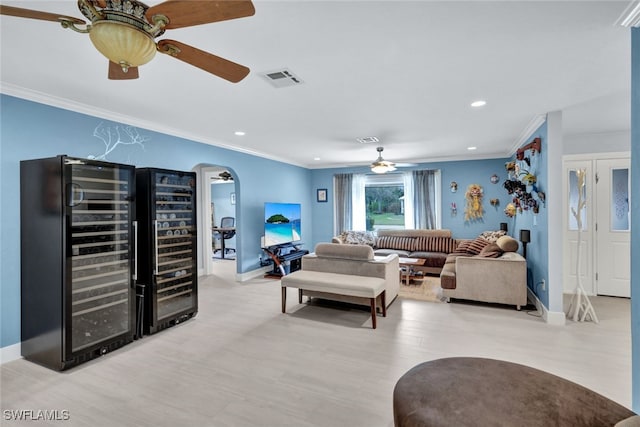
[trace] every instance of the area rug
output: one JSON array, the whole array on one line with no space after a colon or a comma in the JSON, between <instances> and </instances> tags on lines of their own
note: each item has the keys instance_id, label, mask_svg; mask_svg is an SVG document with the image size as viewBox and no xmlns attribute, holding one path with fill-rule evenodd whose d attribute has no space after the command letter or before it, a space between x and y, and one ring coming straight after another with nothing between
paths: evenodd
<instances>
[{"instance_id":1,"label":"area rug","mask_svg":"<svg viewBox=\"0 0 640 427\"><path fill-rule=\"evenodd\" d=\"M442 289L440 285L440 278L433 276L427 276L421 281L414 281L408 285L401 283L399 291L399 297L424 301L437 302L444 302L445 300L442 294Z\"/></svg>"}]
</instances>

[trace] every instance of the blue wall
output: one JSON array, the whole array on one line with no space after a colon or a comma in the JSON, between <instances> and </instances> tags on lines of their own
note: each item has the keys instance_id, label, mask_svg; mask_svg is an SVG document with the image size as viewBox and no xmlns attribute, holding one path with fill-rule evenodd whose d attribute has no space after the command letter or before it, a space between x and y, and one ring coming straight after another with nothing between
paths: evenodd
<instances>
[{"instance_id":1,"label":"blue wall","mask_svg":"<svg viewBox=\"0 0 640 427\"><path fill-rule=\"evenodd\" d=\"M414 169L441 169L442 217L442 228L452 230L453 236L457 238L474 238L484 231L499 229L500 222L507 222L508 218L503 211L510 198L503 186L504 181L507 176L505 164L509 159L490 159L486 160L460 161L425 163L409 168L403 168L398 171L408 171ZM324 203L318 202L313 202L313 244L330 241L333 234L333 220L326 221L333 218L333 175L339 173L371 173L368 167L351 168L321 169L311 171L311 179L314 195L317 188L328 188L328 202ZM485 211L482 219L470 222L465 221L465 192L469 184L480 184L484 190L483 205ZM450 190L450 184L452 180L458 183L458 190L454 194ZM452 201L457 204L457 215L452 215L450 208ZM500 204L495 207L490 205L489 200L494 198L500 199ZM495 184L491 183L490 178L495 173L501 180Z\"/></svg>"},{"instance_id":2,"label":"blue wall","mask_svg":"<svg viewBox=\"0 0 640 427\"><path fill-rule=\"evenodd\" d=\"M549 308L549 291L547 285L544 290L539 285L543 278L547 284L549 283L548 270L548 213L546 207L539 201L539 213L535 214L530 210L519 213L511 220L509 228L514 230L513 236L519 239L520 229L530 229L531 241L527 246L527 280L529 288L534 292L545 307ZM537 188L541 191L546 192L549 185L547 175L547 123L545 122L527 139L527 143L538 137L542 140L541 153L536 153L531 159L532 172L537 176ZM527 150L525 154L530 155L532 150ZM535 194L533 198L539 199Z\"/></svg>"},{"instance_id":3,"label":"blue wall","mask_svg":"<svg viewBox=\"0 0 640 427\"><path fill-rule=\"evenodd\" d=\"M114 127L118 124L98 118L32 102L1 94L0 105L2 113L0 120L1 189L0 206L0 245L2 256L0 263L0 291L1 331L0 348L20 342L20 257L19 164L20 160L50 157L60 154L81 157L96 156L104 152L104 144L92 134L101 123L106 127ZM281 201L301 203L303 207L303 235L311 236L311 213L309 207L316 197L310 194L310 170L143 129L139 129L140 134L150 139L143 146L119 146L107 157L108 161L126 163L141 167L155 167L188 171L201 164L222 165L232 168L237 178L236 205L238 212L236 222L238 230L236 246L240 255L236 263L240 274L259 268L260 238L263 233L263 210L265 201ZM269 171L269 179L265 179L265 171Z\"/></svg>"},{"instance_id":4,"label":"blue wall","mask_svg":"<svg viewBox=\"0 0 640 427\"><path fill-rule=\"evenodd\" d=\"M640 261L640 204L640 28L633 28L631 32L632 42L632 65L631 116L631 178L632 192L631 243L631 304L632 358L632 408L636 413L640 413Z\"/></svg>"}]
</instances>

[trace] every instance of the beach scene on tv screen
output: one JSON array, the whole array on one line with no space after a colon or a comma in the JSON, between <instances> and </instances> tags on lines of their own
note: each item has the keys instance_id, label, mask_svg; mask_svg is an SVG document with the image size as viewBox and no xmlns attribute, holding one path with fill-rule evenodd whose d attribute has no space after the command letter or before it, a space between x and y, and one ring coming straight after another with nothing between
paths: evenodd
<instances>
[{"instance_id":1,"label":"beach scene on tv screen","mask_svg":"<svg viewBox=\"0 0 640 427\"><path fill-rule=\"evenodd\" d=\"M265 246L272 246L301 240L301 211L300 204L286 203L265 203Z\"/></svg>"}]
</instances>

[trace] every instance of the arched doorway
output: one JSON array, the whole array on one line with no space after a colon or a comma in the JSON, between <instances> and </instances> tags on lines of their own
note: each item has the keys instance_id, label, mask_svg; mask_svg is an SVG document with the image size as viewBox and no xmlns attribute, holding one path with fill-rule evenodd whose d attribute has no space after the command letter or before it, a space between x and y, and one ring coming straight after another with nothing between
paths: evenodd
<instances>
[{"instance_id":1,"label":"arched doorway","mask_svg":"<svg viewBox=\"0 0 640 427\"><path fill-rule=\"evenodd\" d=\"M220 226L221 217L230 217L237 218L235 199L237 187L237 180L234 171L230 168L222 165L200 164L193 168L200 175L198 221L203 232L199 234L200 262L201 274L208 275L215 273L216 269L216 262L234 263L234 269L237 269L236 261L238 248L235 237L225 240L225 248L234 248L235 252L227 251L223 260L221 256L219 233L213 233L213 226ZM219 250L214 253L215 248Z\"/></svg>"}]
</instances>

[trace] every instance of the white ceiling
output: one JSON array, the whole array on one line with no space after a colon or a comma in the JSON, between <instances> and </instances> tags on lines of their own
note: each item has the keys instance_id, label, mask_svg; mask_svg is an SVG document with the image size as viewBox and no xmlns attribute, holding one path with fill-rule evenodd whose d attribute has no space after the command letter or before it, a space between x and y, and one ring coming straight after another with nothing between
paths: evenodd
<instances>
[{"instance_id":1,"label":"white ceiling","mask_svg":"<svg viewBox=\"0 0 640 427\"><path fill-rule=\"evenodd\" d=\"M252 73L236 85L162 54L141 68L138 81L108 81L107 62L93 47L87 35L63 29L57 23L2 16L0 20L2 92L112 119L155 130L311 168L368 164L376 158L376 145L383 145L385 160L409 162L508 156L532 121L550 111L562 110L565 135L626 131L630 129L630 30L614 25L630 1L275 1L255 0L256 16L189 28L170 30L160 37L178 40L249 67ZM4 1L2 2L4 4L59 13L82 18L75 1ZM293 71L304 83L293 87L275 88L260 75L283 67ZM358 144L356 137L378 136L381 144ZM471 101L484 98L488 105L478 109L470 108ZM233 135L238 129L247 132L243 138Z\"/></svg>"}]
</instances>

